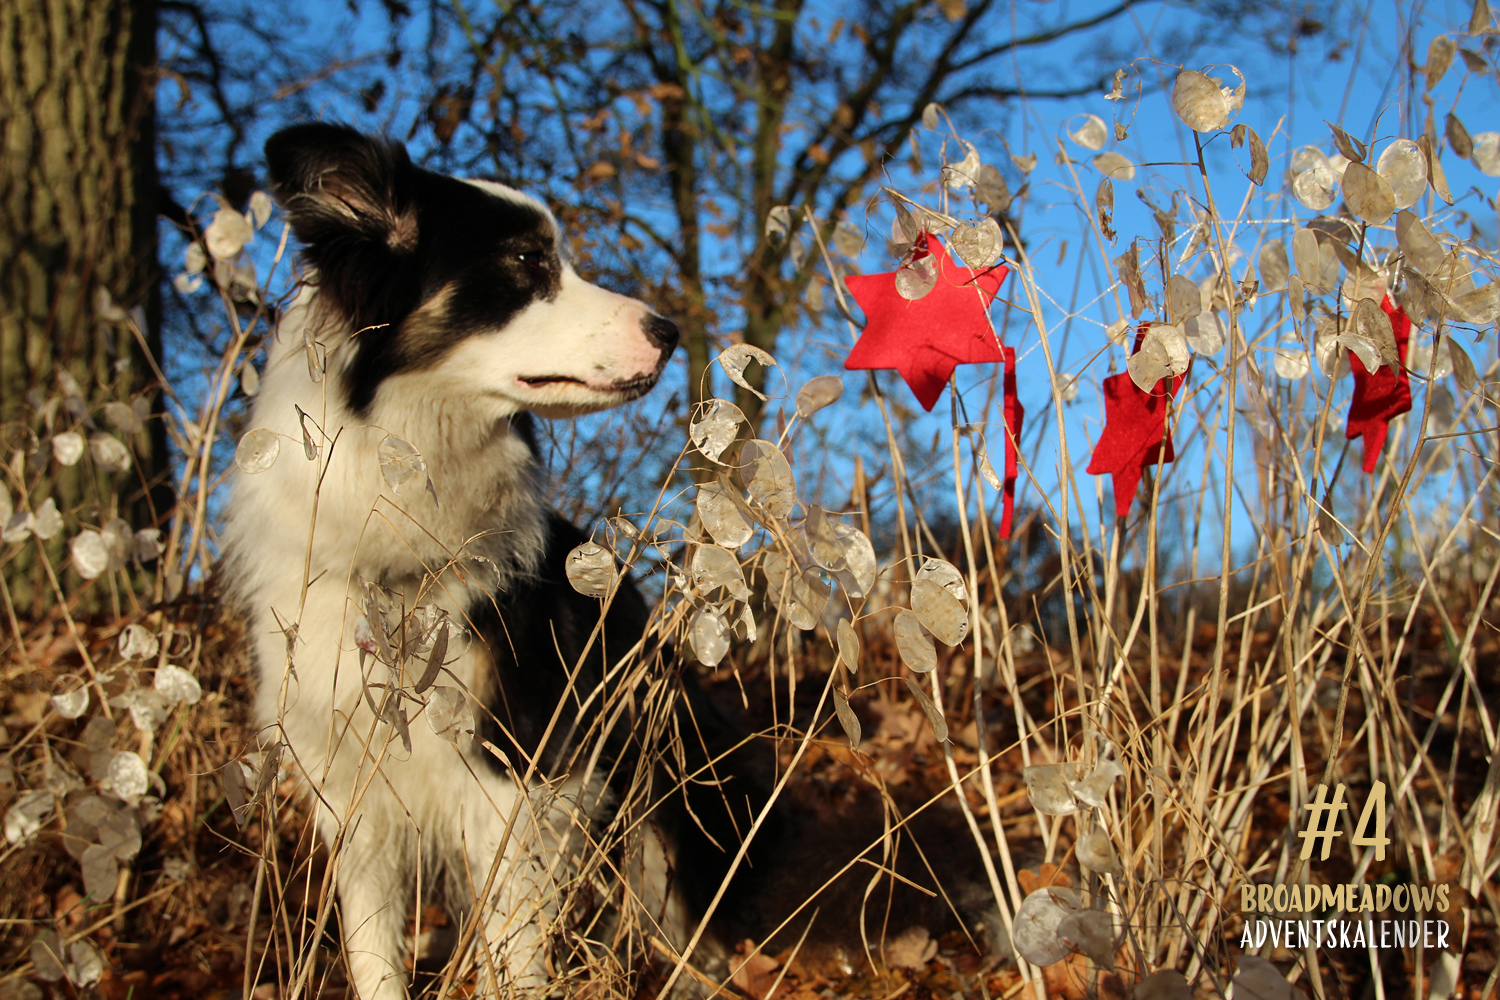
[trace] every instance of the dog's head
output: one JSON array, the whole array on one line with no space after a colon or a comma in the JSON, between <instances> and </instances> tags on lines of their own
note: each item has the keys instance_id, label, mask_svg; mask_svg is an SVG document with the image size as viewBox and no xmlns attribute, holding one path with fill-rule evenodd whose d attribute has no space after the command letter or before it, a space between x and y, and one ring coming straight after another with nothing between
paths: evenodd
<instances>
[{"instance_id":1,"label":"dog's head","mask_svg":"<svg viewBox=\"0 0 1500 1000\"><path fill-rule=\"evenodd\" d=\"M644 394L655 385L679 339L676 327L640 302L581 280L562 251L557 221L539 201L498 183L445 177L414 166L402 144L372 138L346 127L310 123L277 132L265 149L274 191L301 243L323 304L338 310L354 332L353 353L344 371L346 401L353 412L366 415L389 382L413 375L423 382L418 391L470 393L493 401L497 413L532 411L548 416L570 416L611 407Z\"/></svg>"}]
</instances>

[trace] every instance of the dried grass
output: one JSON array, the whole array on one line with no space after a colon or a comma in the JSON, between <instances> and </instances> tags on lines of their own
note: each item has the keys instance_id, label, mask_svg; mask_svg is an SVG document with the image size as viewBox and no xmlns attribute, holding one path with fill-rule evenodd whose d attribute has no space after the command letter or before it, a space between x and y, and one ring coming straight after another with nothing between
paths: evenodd
<instances>
[{"instance_id":1,"label":"dried grass","mask_svg":"<svg viewBox=\"0 0 1500 1000\"><path fill-rule=\"evenodd\" d=\"M724 642L740 615L729 576L693 577L710 542L684 511L696 488L671 479L650 514L605 524L597 539L661 580L656 632L716 663L706 682L753 720L784 764L778 795L836 817L844 797L877 795L894 831L917 803L952 800L990 863L983 873L1007 924L1039 886L1068 882L1121 929L1105 968L1080 953L1047 968L985 961L962 941L883 940L877 913L869 921L870 961L802 952L803 911L771 957L743 944L722 975L709 954L675 952L616 871L638 847L642 804L628 797L604 829L572 817L582 849L559 873L552 932L560 989L595 998L654 995L666 988L749 996L1124 996L1151 972L1178 970L1200 995L1225 996L1239 957L1243 883L1446 883L1454 887L1446 917L1458 949L1257 949L1312 996L1417 996L1450 975L1465 996L1494 993L1497 948L1494 820L1500 788L1495 715L1500 646L1493 608L1497 573L1493 380L1462 394L1439 432L1430 390L1419 409L1393 424L1384 462L1366 478L1338 446L1338 406L1325 376L1288 380L1259 369L1254 351L1291 333L1310 352L1313 327L1263 291L1255 309L1220 308L1228 346L1203 355L1171 418L1184 457L1148 480L1129 519L1107 516L1101 485L1077 472L1084 442L1047 323L1048 288L1013 232L1015 312L1034 327L1054 393L1045 431L1021 461L1039 500L1008 543L994 537L995 504L966 427L982 423L999 445L996 400L955 402L948 441L919 457L873 378L868 392L885 425L885 450L863 456L827 526L785 502L782 469L761 448L756 471L712 461L682 441L676 468L722 483L755 535L733 558L749 569L758 638ZM98 948L110 967L97 988L112 997L240 995L294 999L343 991L330 867L292 780L270 783L251 819L237 826L219 776L256 746L246 715L249 670L239 623L221 614L212 583L212 498L222 483L219 424L266 316L222 292L235 333L188 424L174 417L183 448L178 513L154 571L123 561L82 588L108 588L119 613L77 622L62 605L38 622L12 616L3 656L6 738L0 812L48 785L76 801L98 770L82 730L92 717L111 721L110 752L134 751L162 784L143 808L143 849L122 867L113 898L84 901L79 863L63 850L58 810L0 855L0 992L33 997L41 981L30 946L45 929ZM410 900L418 993L444 996L507 993L466 923L426 897ZM904 666L893 622L930 557L955 568L969 634L924 674ZM1288 238L1288 228L1217 201L1206 167L1197 194L1213 211L1162 253L1176 273L1221 274L1232 243ZM1360 814L1348 810L1331 860L1301 861L1299 837L1317 786L1342 783L1357 807L1379 782L1386 784L1390 851L1349 850ZM203 691L197 703L168 705L152 729L132 724L118 697L144 688L152 663L122 660L116 643L128 624L164 637L160 658L194 673ZM1063 763L1089 774L1106 758L1122 768L1097 805L1054 817L1035 810L1022 769ZM835 615L816 607L825 574L802 578L797 567L857 555L849 529L890 538L866 597L834 588ZM611 461L641 452L634 440L602 440L585 453L602 495L638 473ZM651 662L628 663L662 727L672 692ZM81 677L92 695L83 718L63 719L52 700L65 674ZM1121 861L1116 874L1078 867L1078 851L1088 835L1104 835ZM788 468L828 497L830 472L810 442ZM837 666L837 617L853 618L862 653L855 672ZM1104 225L1075 171L1073 196L1093 222L1094 251L1113 273ZM1357 254L1396 244L1390 232L1357 224ZM26 485L37 457L21 454L11 464L12 485ZM960 216L965 209L941 190L929 210ZM889 468L874 500L863 462ZM777 444L819 431L794 418ZM1413 350L1439 351L1425 324ZM1319 300L1337 324L1344 308L1327 294ZM1477 267L1493 273L1493 258L1471 246ZM895 504L893 525L871 512ZM1155 979L1143 996L1169 996Z\"/></svg>"}]
</instances>

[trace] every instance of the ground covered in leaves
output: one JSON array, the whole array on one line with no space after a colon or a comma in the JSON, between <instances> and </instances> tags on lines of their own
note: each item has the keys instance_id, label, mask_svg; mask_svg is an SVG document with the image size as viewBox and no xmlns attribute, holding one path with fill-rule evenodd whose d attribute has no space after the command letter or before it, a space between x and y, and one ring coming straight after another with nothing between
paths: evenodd
<instances>
[{"instance_id":1,"label":"ground covered in leaves","mask_svg":"<svg viewBox=\"0 0 1500 1000\"><path fill-rule=\"evenodd\" d=\"M5 652L0 748L0 811L8 815L29 791L48 790L67 807L40 817L37 830L5 847L0 868L0 1000L96 995L115 1000L237 999L248 978L256 1000L276 1000L283 966L266 952L267 921L251 915L269 902L265 879L280 878L286 913L313 922L325 861L309 844L307 815L287 782L274 828L256 821L238 828L217 776L224 764L246 750L249 676L240 626L210 603L185 603L134 620L170 638L169 657L198 677L202 696L193 704L167 705L150 733L135 724L129 704L112 706L112 726L63 718L53 697L64 675L88 676L90 663L106 696L131 688L131 665L118 654L124 622L84 629L81 645L60 615L35 624ZM916 928L886 940L870 958L811 942L754 955L753 941L739 945L727 994L755 1000L811 1000L815 997L895 998L1014 997L1030 989L1004 954L981 955L961 933L934 935ZM943 756L928 721L900 683L884 681L865 685L852 701L865 737L856 754L829 712L791 790L800 806L837 818L841 805L876 784L917 802L949 786ZM1049 856L1022 778L1014 707L999 686L981 693L998 805L1024 891L1080 879L1065 825ZM134 750L160 778L139 801L140 838L102 902L86 899L87 863L66 826L78 821L75 805L109 785L98 755ZM795 713L787 720L785 677L773 689L761 663L732 660L706 679L717 699L749 718L804 726L833 659L832 642L819 631L801 647ZM1079 953L1043 970L1049 996L1126 998L1149 969L1138 967L1126 943L1113 970L1101 971ZM1055 719L1069 711L1070 656L1038 647L1017 660L1020 689L1033 719ZM1413 720L1429 721L1450 673L1434 625L1403 667L1404 694ZM963 772L978 763L970 670L962 655L944 652L953 758ZM1477 999L1495 963L1496 933L1480 906L1472 908L1460 994ZM1323 950L1321 972L1330 997L1363 997L1370 980L1366 953ZM1247 857L1283 835L1288 822L1286 797L1274 789L1260 797ZM864 636L869 678L901 676L893 638L872 631ZM334 938L325 935L316 991L329 1000L347 995ZM1187 698L1198 702L1213 630L1200 625L1188 661ZM1230 907L1206 948L1211 963L1237 954L1238 914ZM1328 738L1337 690L1321 691L1303 736L1310 746ZM1500 645L1491 629L1478 646L1477 671L1489 691L1500 688ZM431 952L452 939L452 920L435 906L416 930ZM1454 802L1467 809L1484 783L1483 767L1466 766L1452 773ZM1454 719L1440 726L1431 757L1441 764L1463 738ZM1396 950L1383 969L1387 990L1411 989L1410 971ZM279 872L256 871L267 828L275 829ZM1400 851L1369 874L1369 880L1407 881ZM640 967L638 996L653 996L665 970ZM1255 658L1273 641L1269 633L1229 644ZM61 942L62 966L50 969L38 937ZM988 804L971 787L969 803L980 823L988 824ZM1336 859L1319 876L1334 880L1347 874ZM80 988L69 977L86 979L91 960L98 980ZM1457 891L1448 918L1469 902ZM1213 995L1208 977L1200 977L1198 995ZM1270 956L1285 967L1294 957L1283 950ZM1416 778L1419 796L1432 780L1425 773ZM1358 772L1358 747L1351 746L1351 772ZM73 941L90 942L94 952L73 950ZM1460 857L1438 860L1456 873ZM419 974L418 987L438 980Z\"/></svg>"}]
</instances>

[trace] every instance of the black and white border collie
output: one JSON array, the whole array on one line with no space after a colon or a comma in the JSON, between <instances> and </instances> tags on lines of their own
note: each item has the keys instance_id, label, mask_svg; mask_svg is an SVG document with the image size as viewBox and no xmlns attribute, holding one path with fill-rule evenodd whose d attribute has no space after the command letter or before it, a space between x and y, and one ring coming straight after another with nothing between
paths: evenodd
<instances>
[{"instance_id":1,"label":"black and white border collie","mask_svg":"<svg viewBox=\"0 0 1500 1000\"><path fill-rule=\"evenodd\" d=\"M282 743L316 803L317 828L334 861L346 960L359 1000L402 1000L406 993L407 930L420 887L441 884L450 906L479 915L480 963L514 989L545 988L552 978L546 934L572 862L626 795L649 811L629 852L612 862L668 951L683 944L714 896L774 784L774 751L750 745L708 705L692 675L664 662L671 698L653 702L639 678L649 610L627 579L606 606L575 591L565 576L567 556L586 536L548 509L530 415L567 418L637 399L657 383L678 341L677 329L643 303L583 281L568 262L555 218L541 203L500 183L444 177L412 165L404 148L343 127L312 123L279 131L265 147L274 193L302 247L303 284L271 341L249 426L272 430L285 444L276 462L258 474L237 473L226 515L226 576L247 617L257 680L255 718L265 741ZM870 892L869 873L837 877L870 842L810 826L782 806L767 814L719 909L713 942L766 934L826 880L844 888L819 897L825 912L859 913ZM903 916L938 932L952 904L929 890ZM968 834L933 854L943 867L978 866ZM931 865L904 851L902 884L931 878ZM381 464L394 438L413 447L399 449L410 482ZM473 632L471 644L441 647L462 626ZM472 711L473 738L452 731Z\"/></svg>"},{"instance_id":2,"label":"black and white border collie","mask_svg":"<svg viewBox=\"0 0 1500 1000\"><path fill-rule=\"evenodd\" d=\"M541 203L499 183L444 177L413 166L403 147L336 126L312 123L277 132L265 147L274 192L303 248L304 286L278 323L249 425L270 429L289 445L264 473L237 475L226 517L228 576L248 618L257 678L255 717L266 741L282 741L316 800L320 837L335 854L342 930L353 985L361 1000L398 1000L405 995L406 936L420 871L444 877L450 899L473 901L488 883L484 937L512 987L538 986L548 978L543 928L566 872L565 845L581 843L608 790L553 773L569 733L587 733L604 673L642 641L646 604L627 581L617 593L598 637L601 601L578 594L564 577L565 556L585 537L547 508L529 414L569 418L634 400L654 387L678 341L677 328L640 302L582 280L565 257L556 220ZM416 610L437 614L476 635L425 694L447 687L478 701L476 739L453 742L423 723L424 698L414 677L393 677L365 651L395 638L373 636L371 624ZM737 817L710 814L677 831L666 807L653 828L672 851L717 832L733 848ZM379 452L388 435L410 443L426 466L409 487L390 485ZM540 791L519 800L518 776L530 770ZM629 733L607 741L617 772ZM651 877L666 911L661 849ZM307 434L318 453L309 461L297 445Z\"/></svg>"}]
</instances>

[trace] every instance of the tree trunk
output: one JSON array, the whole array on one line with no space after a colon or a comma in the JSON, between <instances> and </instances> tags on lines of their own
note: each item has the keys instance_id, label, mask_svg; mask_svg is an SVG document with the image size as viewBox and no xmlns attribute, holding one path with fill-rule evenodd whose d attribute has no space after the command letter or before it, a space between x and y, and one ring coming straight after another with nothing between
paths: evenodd
<instances>
[{"instance_id":1,"label":"tree trunk","mask_svg":"<svg viewBox=\"0 0 1500 1000\"><path fill-rule=\"evenodd\" d=\"M693 414L695 405L712 392L712 378L707 374L710 357L707 308L703 284L699 214L698 138L695 125L689 121L691 96L688 90L692 68L680 43L681 31L675 6L669 3L666 8L666 33L673 50L671 60L663 64L659 80L678 89L662 98L662 143L668 170L668 181L677 220L681 244L677 259L683 301L681 314L674 317L681 331L688 362L688 413Z\"/></svg>"},{"instance_id":2,"label":"tree trunk","mask_svg":"<svg viewBox=\"0 0 1500 1000\"><path fill-rule=\"evenodd\" d=\"M17 510L36 510L50 496L64 515L65 528L46 548L54 566L61 567L65 541L83 527L99 527L120 516L137 529L161 524L170 514L165 429L159 418L136 430L116 428L102 416L107 402L130 403L154 384L151 365L121 310L134 310L152 356L158 356L160 299L156 255L157 177L154 152L155 0L0 0L0 283L0 420L6 488ZM36 613L54 597L34 540L0 549L4 575L19 614ZM87 449L78 464L64 468L51 454L48 437L68 431L116 435L133 453L130 469L113 475L97 467Z\"/></svg>"},{"instance_id":3,"label":"tree trunk","mask_svg":"<svg viewBox=\"0 0 1500 1000\"><path fill-rule=\"evenodd\" d=\"M786 249L771 245L764 231L764 221L775 204L775 185L780 163L785 115L792 88L791 66L796 42L796 25L802 9L802 0L776 0L774 10L776 19L771 42L758 58L760 93L752 161L752 208L759 233L757 249L750 257L750 268L746 277L744 342L775 354L776 338L786 320L785 285L779 274ZM753 392L737 387L735 401L746 416L753 436L758 436L765 403ZM750 365L745 374L747 380L756 390L764 390L765 370L761 365Z\"/></svg>"}]
</instances>

